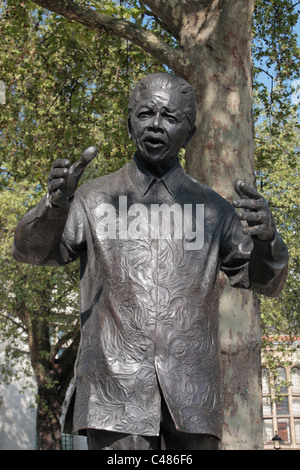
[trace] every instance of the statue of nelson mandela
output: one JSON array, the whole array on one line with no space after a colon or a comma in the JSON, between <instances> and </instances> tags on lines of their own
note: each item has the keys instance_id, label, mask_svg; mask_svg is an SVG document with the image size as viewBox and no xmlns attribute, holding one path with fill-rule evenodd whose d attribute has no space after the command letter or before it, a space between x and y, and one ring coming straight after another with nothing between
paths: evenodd
<instances>
[{"instance_id":1,"label":"statue of nelson mandela","mask_svg":"<svg viewBox=\"0 0 300 470\"><path fill-rule=\"evenodd\" d=\"M80 258L80 306L81 340L75 367L75 376L65 424L65 432L87 434L89 449L131 450L164 448L178 450L217 449L222 435L222 411L219 344L218 339L219 316L218 272L223 270L233 287L247 289L269 296L277 296L283 288L287 273L288 255L286 247L277 232L272 215L263 197L252 187L240 180L234 183L239 197L232 205L213 190L188 176L179 162L178 152L189 143L195 131L196 103L194 90L184 79L165 73L146 76L133 89L129 103L128 131L136 146L136 151L131 161L116 172L90 181L76 188L86 165L97 155L94 147L86 149L75 164L63 159L55 161L48 177L48 192L36 207L22 218L15 232L13 257L20 262L42 265L61 266ZM159 230L159 224L166 223L169 215L169 231ZM161 211L162 217L152 217L153 210ZM245 209L239 217L233 206ZM174 235L181 222L186 229ZM198 221L202 230L196 243ZM244 227L240 219L246 220L248 227ZM188 207L190 218L184 216Z\"/></svg>"}]
</instances>

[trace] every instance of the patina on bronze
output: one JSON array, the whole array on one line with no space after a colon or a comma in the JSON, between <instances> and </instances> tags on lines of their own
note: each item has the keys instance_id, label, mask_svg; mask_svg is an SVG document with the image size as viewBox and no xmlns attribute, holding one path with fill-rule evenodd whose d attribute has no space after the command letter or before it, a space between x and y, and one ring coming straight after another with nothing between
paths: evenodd
<instances>
[{"instance_id":1,"label":"patina on bronze","mask_svg":"<svg viewBox=\"0 0 300 470\"><path fill-rule=\"evenodd\" d=\"M96 148L86 149L79 161L73 165L67 160L56 160L49 177L47 194L36 207L24 216L16 228L13 255L17 261L34 264L60 266L80 258L80 317L82 333L75 369L75 378L64 430L88 434L89 449L158 449L163 435L166 449L216 449L222 434L222 411L218 330L218 274L220 269L227 275L233 287L249 289L270 296L277 296L283 287L287 272L288 253L285 245L278 234L269 207L257 191L240 180L235 183L239 198L234 204L246 211L239 217L233 206L214 191L194 180L183 171L178 159L178 150L187 145L195 130L196 105L194 92L186 81L168 74L156 74L146 77L137 84L130 97L128 128L137 150L131 162L116 172L89 182L76 189L85 167L96 154ZM170 217L170 231L162 236L149 236L152 221L147 210L172 208L174 218ZM192 227L176 239L174 217L182 216L188 206L193 208ZM203 240L194 246L190 235L195 233L197 210L200 205L203 209ZM240 218L247 220L248 228L244 229ZM171 213L163 212L163 219ZM114 214L111 220L106 214Z\"/></svg>"}]
</instances>

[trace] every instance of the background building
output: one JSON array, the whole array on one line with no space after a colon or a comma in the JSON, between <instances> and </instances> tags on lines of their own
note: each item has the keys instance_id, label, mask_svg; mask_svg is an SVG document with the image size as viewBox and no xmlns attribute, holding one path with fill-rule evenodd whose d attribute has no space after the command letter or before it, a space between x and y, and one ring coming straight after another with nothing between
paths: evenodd
<instances>
[{"instance_id":1,"label":"background building","mask_svg":"<svg viewBox=\"0 0 300 470\"><path fill-rule=\"evenodd\" d=\"M34 378L29 378L23 374L19 373L19 378L10 384L0 384L0 450L37 450L36 415L35 392L36 390ZM63 434L62 441L64 450L87 450L86 438L82 436L74 436ZM0 375L1 373L1 365L0 367Z\"/></svg>"},{"instance_id":2,"label":"background building","mask_svg":"<svg viewBox=\"0 0 300 470\"><path fill-rule=\"evenodd\" d=\"M262 359L262 382L264 433L264 449L272 449L274 445L272 439L276 434L282 439L281 444L281 449L296 449L300 450L300 342L298 337L292 343L287 341L286 338L280 338L275 341L271 339L270 346L266 351ZM273 366L268 367L269 362L268 356L273 358ZM288 343L286 348L281 345Z\"/></svg>"}]
</instances>

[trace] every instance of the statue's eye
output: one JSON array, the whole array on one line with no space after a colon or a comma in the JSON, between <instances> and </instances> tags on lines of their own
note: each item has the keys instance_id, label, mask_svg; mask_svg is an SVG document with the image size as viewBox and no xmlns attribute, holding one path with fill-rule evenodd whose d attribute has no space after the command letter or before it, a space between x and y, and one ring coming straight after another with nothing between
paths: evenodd
<instances>
[{"instance_id":1,"label":"statue's eye","mask_svg":"<svg viewBox=\"0 0 300 470\"><path fill-rule=\"evenodd\" d=\"M138 114L138 118L141 119L147 119L151 118L154 114L155 113L151 110L147 110L149 111L143 111Z\"/></svg>"},{"instance_id":2,"label":"statue's eye","mask_svg":"<svg viewBox=\"0 0 300 470\"><path fill-rule=\"evenodd\" d=\"M165 115L165 119L169 122L173 124L177 123L178 121L174 116L167 114Z\"/></svg>"}]
</instances>

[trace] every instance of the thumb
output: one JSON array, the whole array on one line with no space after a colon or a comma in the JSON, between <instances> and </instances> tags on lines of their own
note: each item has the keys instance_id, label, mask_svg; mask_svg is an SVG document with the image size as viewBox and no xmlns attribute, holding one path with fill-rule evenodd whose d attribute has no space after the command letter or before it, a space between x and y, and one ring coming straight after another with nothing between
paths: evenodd
<instances>
[{"instance_id":1,"label":"thumb","mask_svg":"<svg viewBox=\"0 0 300 470\"><path fill-rule=\"evenodd\" d=\"M77 174L78 174L80 178L85 168L96 156L98 152L98 151L97 147L93 146L91 146L84 150L78 161L71 166L69 171L69 175L70 174L74 175L75 178Z\"/></svg>"},{"instance_id":2,"label":"thumb","mask_svg":"<svg viewBox=\"0 0 300 470\"><path fill-rule=\"evenodd\" d=\"M248 197L245 194L244 190L245 184L244 180L240 179L238 179L234 182L234 186L235 190L239 197L243 199Z\"/></svg>"},{"instance_id":3,"label":"thumb","mask_svg":"<svg viewBox=\"0 0 300 470\"><path fill-rule=\"evenodd\" d=\"M67 192L69 197L73 196L73 195L77 188L78 183L87 165L97 156L98 150L96 146L91 146L84 150L78 161L71 166L69 170L69 174L67 178Z\"/></svg>"}]
</instances>

